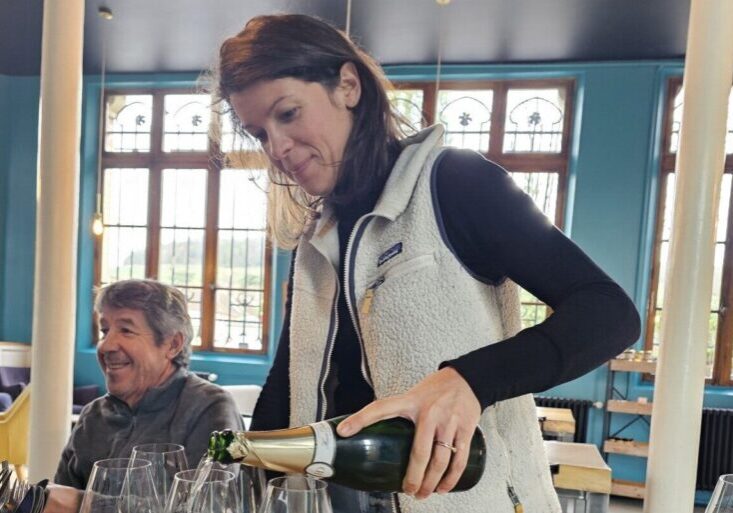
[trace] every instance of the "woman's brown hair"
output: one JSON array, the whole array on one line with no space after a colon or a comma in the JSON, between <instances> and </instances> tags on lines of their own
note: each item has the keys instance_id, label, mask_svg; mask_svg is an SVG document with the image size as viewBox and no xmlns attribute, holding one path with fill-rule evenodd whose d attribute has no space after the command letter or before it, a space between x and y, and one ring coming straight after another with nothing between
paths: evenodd
<instances>
[{"instance_id":1,"label":"woman's brown hair","mask_svg":"<svg viewBox=\"0 0 733 513\"><path fill-rule=\"evenodd\" d=\"M230 95L241 91L258 82L288 77L321 84L330 92L339 84L341 66L349 61L356 67L361 85L361 101L352 109L353 126L339 167L338 178L334 191L324 200L335 206L350 204L372 191L375 184L383 184L390 170L392 156L402 134L400 117L392 110L386 91L392 87L378 64L341 32L320 19L304 15L286 14L258 16L250 20L239 34L226 40L220 48L219 63L215 79L218 97L225 101L235 126L240 133L245 133L229 105ZM269 229L279 246L293 247L318 206L320 199L309 196L285 175L270 165L270 204Z\"/></svg>"}]
</instances>

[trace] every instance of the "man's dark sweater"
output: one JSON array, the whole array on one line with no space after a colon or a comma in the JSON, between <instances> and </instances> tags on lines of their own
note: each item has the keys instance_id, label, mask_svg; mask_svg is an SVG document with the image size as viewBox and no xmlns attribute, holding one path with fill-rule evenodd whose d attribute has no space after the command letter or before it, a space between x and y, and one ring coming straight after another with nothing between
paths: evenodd
<instances>
[{"instance_id":1,"label":"man's dark sweater","mask_svg":"<svg viewBox=\"0 0 733 513\"><path fill-rule=\"evenodd\" d=\"M242 419L231 395L223 389L192 374L181 368L162 385L149 390L134 409L109 393L85 406L63 452L54 479L54 483L85 489L94 461L110 458L129 458L134 445L150 443L176 443L184 446L189 466L195 468L206 450L211 431L227 429L243 429Z\"/></svg>"}]
</instances>

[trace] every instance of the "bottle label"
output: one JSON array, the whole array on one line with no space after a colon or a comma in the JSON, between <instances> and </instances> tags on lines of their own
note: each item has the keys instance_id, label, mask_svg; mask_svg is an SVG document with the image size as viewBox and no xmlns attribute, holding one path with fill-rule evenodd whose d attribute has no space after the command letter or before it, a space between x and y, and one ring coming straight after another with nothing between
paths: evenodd
<instances>
[{"instance_id":1,"label":"bottle label","mask_svg":"<svg viewBox=\"0 0 733 513\"><path fill-rule=\"evenodd\" d=\"M317 478L328 478L334 475L333 465L336 449L336 438L332 426L327 422L323 421L316 423L310 424L315 436L315 449L312 463L305 468L305 472Z\"/></svg>"}]
</instances>

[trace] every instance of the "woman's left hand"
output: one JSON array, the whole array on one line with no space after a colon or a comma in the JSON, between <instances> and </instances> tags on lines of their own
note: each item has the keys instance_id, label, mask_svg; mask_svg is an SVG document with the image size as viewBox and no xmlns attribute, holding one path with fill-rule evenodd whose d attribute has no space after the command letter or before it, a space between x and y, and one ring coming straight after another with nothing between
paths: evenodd
<instances>
[{"instance_id":1,"label":"woman's left hand","mask_svg":"<svg viewBox=\"0 0 733 513\"><path fill-rule=\"evenodd\" d=\"M464 378L453 368L447 367L429 375L404 394L374 401L339 424L337 433L342 436L351 436L367 426L384 419L402 417L412 420L416 427L409 463L403 483L403 491L421 500L434 492L447 493L455 487L465 468L469 454L470 444L481 414L480 403ZM448 447L437 442L455 447L455 453Z\"/></svg>"}]
</instances>

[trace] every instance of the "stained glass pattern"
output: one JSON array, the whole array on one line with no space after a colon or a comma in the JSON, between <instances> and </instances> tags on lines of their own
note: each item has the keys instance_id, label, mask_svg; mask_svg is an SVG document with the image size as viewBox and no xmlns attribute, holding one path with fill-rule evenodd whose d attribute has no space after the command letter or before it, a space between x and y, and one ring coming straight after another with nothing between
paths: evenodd
<instances>
[{"instance_id":1,"label":"stained glass pattern","mask_svg":"<svg viewBox=\"0 0 733 513\"><path fill-rule=\"evenodd\" d=\"M211 99L209 95L203 94L171 94L165 96L164 105L165 113L164 118L163 151L167 152L194 151L202 152L208 150L209 128L211 113Z\"/></svg>"},{"instance_id":2,"label":"stained glass pattern","mask_svg":"<svg viewBox=\"0 0 733 513\"><path fill-rule=\"evenodd\" d=\"M438 120L446 127L445 138L446 145L479 151L486 153L489 149L489 133L491 121L491 114L493 95L493 90L441 90L438 94Z\"/></svg>"},{"instance_id":3,"label":"stained glass pattern","mask_svg":"<svg viewBox=\"0 0 733 513\"><path fill-rule=\"evenodd\" d=\"M510 89L507 94L507 100L504 141L503 152L529 152L560 153L562 146L562 138L564 115L564 89L552 88L554 89Z\"/></svg>"},{"instance_id":4,"label":"stained glass pattern","mask_svg":"<svg viewBox=\"0 0 733 513\"><path fill-rule=\"evenodd\" d=\"M423 115L423 100L424 94L421 89L401 89L388 91L388 96L394 109L400 113L410 125L410 127L416 130L420 130L428 125Z\"/></svg>"},{"instance_id":5,"label":"stained glass pattern","mask_svg":"<svg viewBox=\"0 0 733 513\"><path fill-rule=\"evenodd\" d=\"M108 95L106 101L105 132L104 144L106 152L150 152L151 140L152 95L121 95Z\"/></svg>"}]
</instances>

